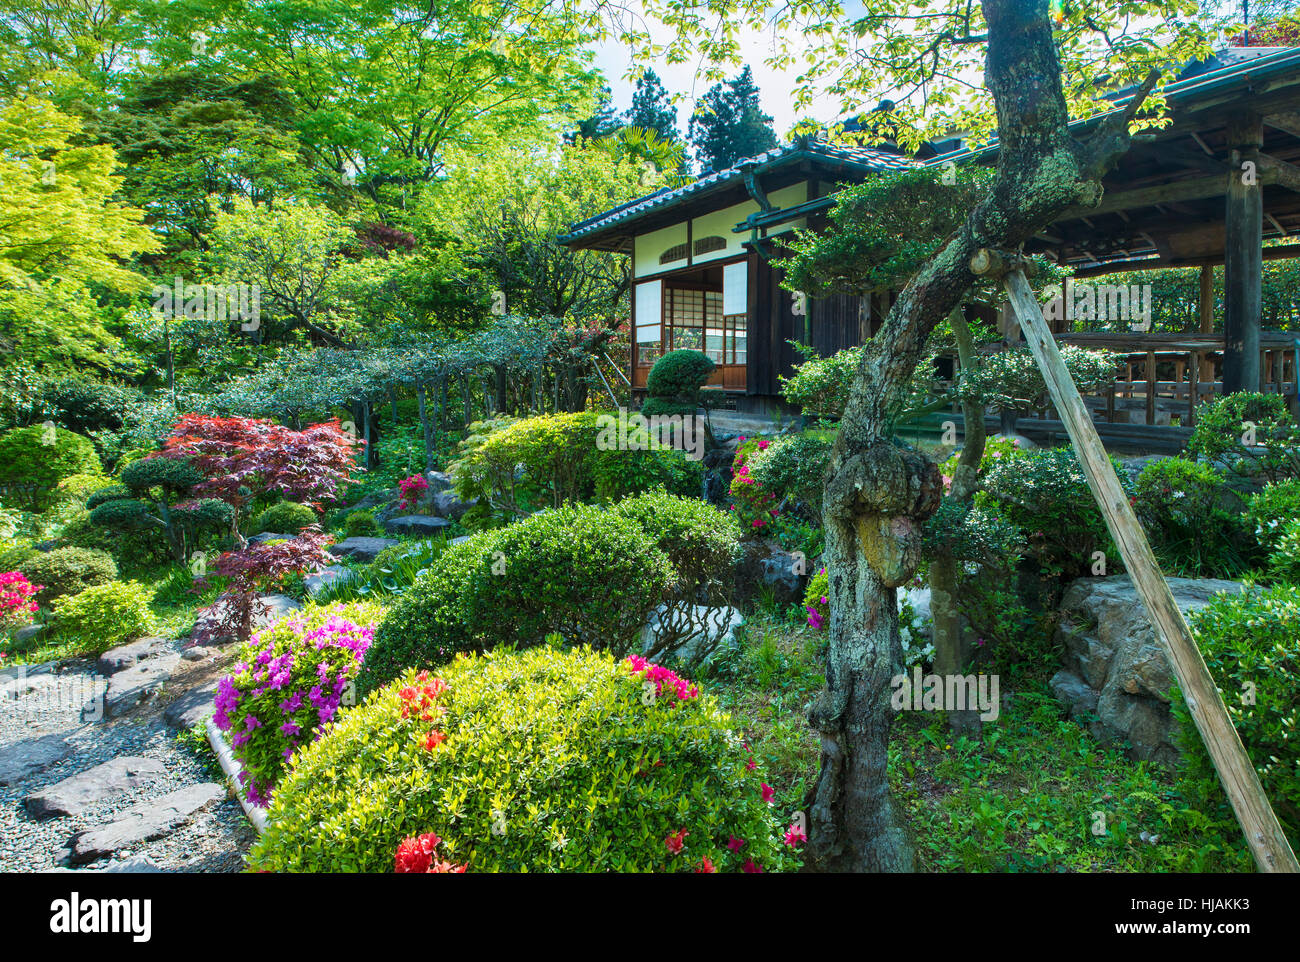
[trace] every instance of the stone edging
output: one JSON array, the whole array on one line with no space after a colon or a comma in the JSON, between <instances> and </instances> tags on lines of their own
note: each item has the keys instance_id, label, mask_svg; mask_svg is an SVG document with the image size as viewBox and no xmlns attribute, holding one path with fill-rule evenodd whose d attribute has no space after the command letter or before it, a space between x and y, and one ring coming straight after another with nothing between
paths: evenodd
<instances>
[{"instance_id":1,"label":"stone edging","mask_svg":"<svg viewBox=\"0 0 1300 962\"><path fill-rule=\"evenodd\" d=\"M205 725L209 743L218 757L218 761L243 809L250 822L260 835L266 829L267 810L252 803L241 789L238 780L239 765L233 756L232 749L213 718L209 718Z\"/></svg>"}]
</instances>

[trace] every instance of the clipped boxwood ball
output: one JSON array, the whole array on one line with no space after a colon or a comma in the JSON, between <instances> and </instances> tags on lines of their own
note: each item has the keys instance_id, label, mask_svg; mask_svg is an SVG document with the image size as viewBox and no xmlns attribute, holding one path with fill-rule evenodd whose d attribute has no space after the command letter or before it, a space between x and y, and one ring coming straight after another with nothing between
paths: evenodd
<instances>
[{"instance_id":1,"label":"clipped boxwood ball","mask_svg":"<svg viewBox=\"0 0 1300 962\"><path fill-rule=\"evenodd\" d=\"M613 872L772 871L792 867L773 812L764 799L763 781L733 724L715 700L665 669L583 648L563 652L545 646L518 653L501 651L458 659L435 674L411 671L338 719L322 738L296 755L272 800L266 831L254 845L247 864L252 871L391 873L398 864L397 851L405 840L435 834L437 859L473 872ZM430 861L405 847L402 868L419 870Z\"/></svg>"},{"instance_id":2,"label":"clipped boxwood ball","mask_svg":"<svg viewBox=\"0 0 1300 962\"><path fill-rule=\"evenodd\" d=\"M184 493L203 480L204 476L197 468L185 461L159 457L153 457L133 462L122 469L120 476L122 483L136 493L155 488L162 488L172 492Z\"/></svg>"},{"instance_id":3,"label":"clipped boxwood ball","mask_svg":"<svg viewBox=\"0 0 1300 962\"><path fill-rule=\"evenodd\" d=\"M716 365L705 353L694 350L674 350L666 353L656 361L647 377L646 388L652 397L697 400L699 390L714 372Z\"/></svg>"},{"instance_id":4,"label":"clipped boxwood ball","mask_svg":"<svg viewBox=\"0 0 1300 962\"><path fill-rule=\"evenodd\" d=\"M36 598L43 605L63 595L76 594L87 588L108 583L118 578L117 564L108 553L95 549L76 547L63 547L39 554L21 563L17 569L32 583L44 586Z\"/></svg>"},{"instance_id":5,"label":"clipped boxwood ball","mask_svg":"<svg viewBox=\"0 0 1300 962\"><path fill-rule=\"evenodd\" d=\"M111 501L130 499L134 497L130 488L120 484L114 484L95 491L88 497L85 503L86 509L93 510L101 505Z\"/></svg>"},{"instance_id":6,"label":"clipped boxwood ball","mask_svg":"<svg viewBox=\"0 0 1300 962\"><path fill-rule=\"evenodd\" d=\"M319 520L316 512L310 506L288 501L282 501L268 507L258 515L254 521L255 534L265 532L295 534L305 527L315 523Z\"/></svg>"}]
</instances>

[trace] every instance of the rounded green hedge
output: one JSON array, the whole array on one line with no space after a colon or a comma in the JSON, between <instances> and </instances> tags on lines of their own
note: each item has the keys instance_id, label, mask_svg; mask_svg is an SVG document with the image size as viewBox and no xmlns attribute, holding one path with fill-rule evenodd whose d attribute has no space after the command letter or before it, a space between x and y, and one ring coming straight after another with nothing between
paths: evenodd
<instances>
[{"instance_id":1,"label":"rounded green hedge","mask_svg":"<svg viewBox=\"0 0 1300 962\"><path fill-rule=\"evenodd\" d=\"M252 871L390 872L402 841L432 832L441 838L436 856L474 872L772 871L792 867L777 822L763 796L763 782L731 721L718 704L669 672L584 648L563 652L547 647L458 658L435 677L409 672L334 723L319 741L298 753L269 806L267 829L251 850L247 865Z\"/></svg>"},{"instance_id":2,"label":"rounded green hedge","mask_svg":"<svg viewBox=\"0 0 1300 962\"><path fill-rule=\"evenodd\" d=\"M205 478L200 470L185 461L161 457L151 457L128 464L120 473L121 483L134 492L141 493L157 487L173 493L184 494Z\"/></svg>"},{"instance_id":3,"label":"rounded green hedge","mask_svg":"<svg viewBox=\"0 0 1300 962\"><path fill-rule=\"evenodd\" d=\"M36 597L43 605L63 595L76 594L88 588L117 580L118 569L114 559L104 551L78 547L63 547L39 554L22 562L17 569L32 583L44 586Z\"/></svg>"},{"instance_id":4,"label":"rounded green hedge","mask_svg":"<svg viewBox=\"0 0 1300 962\"><path fill-rule=\"evenodd\" d=\"M687 402L697 402L700 389L716 369L714 362L703 352L696 350L674 350L664 354L653 365L647 377L646 388L650 397L670 399Z\"/></svg>"},{"instance_id":5,"label":"rounded green hedge","mask_svg":"<svg viewBox=\"0 0 1300 962\"><path fill-rule=\"evenodd\" d=\"M676 497L663 491L653 491L619 502L611 508L610 514L635 521L668 557L676 572L676 593L692 597L705 585L726 582L741 553L741 528L731 515L700 499Z\"/></svg>"},{"instance_id":6,"label":"rounded green hedge","mask_svg":"<svg viewBox=\"0 0 1300 962\"><path fill-rule=\"evenodd\" d=\"M546 511L499 530L480 532L461 544L449 546L394 606L381 623L358 680L358 690L365 694L411 667L435 667L459 652L480 651L502 644L533 646L555 632L572 644L585 643L622 653L636 640L649 610L659 603L677 577L671 563L636 521L591 506L575 505Z\"/></svg>"},{"instance_id":7,"label":"rounded green hedge","mask_svg":"<svg viewBox=\"0 0 1300 962\"><path fill-rule=\"evenodd\" d=\"M103 472L100 460L91 441L87 438L55 426L33 425L11 430L0 436L0 487L7 489L8 496L27 506L42 509L51 502L58 484L65 478L80 474L98 475Z\"/></svg>"},{"instance_id":8,"label":"rounded green hedge","mask_svg":"<svg viewBox=\"0 0 1300 962\"><path fill-rule=\"evenodd\" d=\"M318 522L318 515L310 506L289 501L282 501L268 507L255 518L253 525L256 534L265 532L295 534L305 527Z\"/></svg>"}]
</instances>

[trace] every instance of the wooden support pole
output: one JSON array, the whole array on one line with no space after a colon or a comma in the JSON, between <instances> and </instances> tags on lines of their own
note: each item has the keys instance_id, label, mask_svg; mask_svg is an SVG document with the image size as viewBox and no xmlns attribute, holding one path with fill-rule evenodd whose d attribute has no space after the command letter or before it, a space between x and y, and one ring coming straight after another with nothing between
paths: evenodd
<instances>
[{"instance_id":1,"label":"wooden support pole","mask_svg":"<svg viewBox=\"0 0 1300 962\"><path fill-rule=\"evenodd\" d=\"M1232 168L1228 175L1225 212L1225 340L1223 388L1225 394L1261 390L1259 365L1262 277L1262 192L1258 167L1262 128L1259 118L1247 115L1228 124L1229 145L1232 149Z\"/></svg>"},{"instance_id":2,"label":"wooden support pole","mask_svg":"<svg viewBox=\"0 0 1300 962\"><path fill-rule=\"evenodd\" d=\"M1117 476L1023 272L1014 267L1002 279L1027 340L1070 437L1093 494L1172 667L1192 717L1224 787L1259 869L1265 872L1300 872L1300 865L1290 847L1185 620L1171 592ZM978 274L977 259L972 259L971 269Z\"/></svg>"}]
</instances>

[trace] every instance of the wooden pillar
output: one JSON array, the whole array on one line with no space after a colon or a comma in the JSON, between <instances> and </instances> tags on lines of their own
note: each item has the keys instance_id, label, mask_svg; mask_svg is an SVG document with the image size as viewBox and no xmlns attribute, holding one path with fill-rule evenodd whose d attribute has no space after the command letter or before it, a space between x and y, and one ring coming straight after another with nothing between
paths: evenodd
<instances>
[{"instance_id":1,"label":"wooden pillar","mask_svg":"<svg viewBox=\"0 0 1300 962\"><path fill-rule=\"evenodd\" d=\"M1232 149L1225 212L1225 315L1224 394L1260 390L1259 351L1262 272L1262 191L1258 182L1259 147L1262 143L1262 125L1258 116L1249 114L1228 123L1228 144Z\"/></svg>"}]
</instances>

